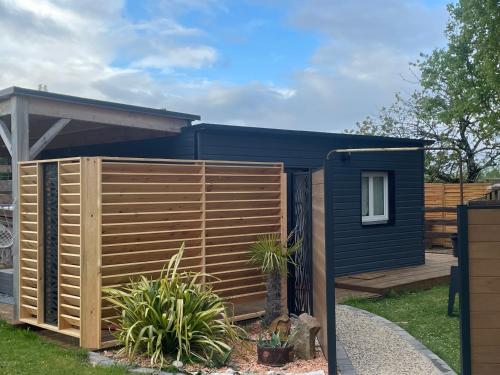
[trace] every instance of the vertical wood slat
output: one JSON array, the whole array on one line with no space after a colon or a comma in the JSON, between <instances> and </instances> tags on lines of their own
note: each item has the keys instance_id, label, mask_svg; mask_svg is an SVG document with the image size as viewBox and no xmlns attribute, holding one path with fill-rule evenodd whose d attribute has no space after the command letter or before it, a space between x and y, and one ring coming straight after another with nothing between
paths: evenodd
<instances>
[{"instance_id":1,"label":"vertical wood slat","mask_svg":"<svg viewBox=\"0 0 500 375\"><path fill-rule=\"evenodd\" d=\"M286 173L281 173L280 178L280 200L281 198L280 207L281 240L286 246L287 244L288 235L287 230L287 177ZM288 274L286 273L281 276L281 305L284 309L283 313L288 315L288 296L287 290Z\"/></svg>"},{"instance_id":2,"label":"vertical wood slat","mask_svg":"<svg viewBox=\"0 0 500 375\"><path fill-rule=\"evenodd\" d=\"M85 348L92 349L100 348L101 342L101 280L100 276L101 260L101 160L97 158L81 158L81 267L81 284L80 341L80 345Z\"/></svg>"},{"instance_id":3,"label":"vertical wood slat","mask_svg":"<svg viewBox=\"0 0 500 375\"><path fill-rule=\"evenodd\" d=\"M202 194L201 198L202 202L201 208L202 212L201 220L202 228L202 238L201 247L202 257L201 261L202 265L202 282L204 286L206 283L206 163L204 160L202 163L202 177L201 186Z\"/></svg>"},{"instance_id":4,"label":"vertical wood slat","mask_svg":"<svg viewBox=\"0 0 500 375\"><path fill-rule=\"evenodd\" d=\"M44 254L44 231L43 220L44 216L43 211L44 204L43 197L43 175L41 166L37 163L36 167L37 181L37 189L36 187L37 195L37 238L38 242L37 257L38 274L37 293L37 298L38 300L37 305L38 309L37 320L38 323L43 323L45 318L44 309L44 264L43 260Z\"/></svg>"}]
</instances>

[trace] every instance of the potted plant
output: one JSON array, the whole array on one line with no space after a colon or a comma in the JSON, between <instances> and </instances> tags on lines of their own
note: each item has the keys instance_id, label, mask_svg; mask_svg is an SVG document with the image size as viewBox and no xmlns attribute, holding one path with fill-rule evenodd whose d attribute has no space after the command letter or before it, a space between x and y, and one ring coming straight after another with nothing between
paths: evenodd
<instances>
[{"instance_id":1,"label":"potted plant","mask_svg":"<svg viewBox=\"0 0 500 375\"><path fill-rule=\"evenodd\" d=\"M290 234L286 242L282 241L279 234L271 234L260 237L255 243L250 246L250 254L251 252L250 262L258 266L263 273L267 275L267 288L265 308L265 313L262 323L267 328L274 320L282 314L281 297L281 276L287 272L287 266L289 262L293 264L292 256L301 246L301 240L295 242L292 246L288 246L288 242L291 240L292 234Z\"/></svg>"},{"instance_id":2,"label":"potted plant","mask_svg":"<svg viewBox=\"0 0 500 375\"><path fill-rule=\"evenodd\" d=\"M260 337L257 343L258 364L261 364L276 367L280 367L292 361L293 361L293 345L289 345L287 340L282 340L279 333L276 332L272 334L270 339L263 339Z\"/></svg>"}]
</instances>

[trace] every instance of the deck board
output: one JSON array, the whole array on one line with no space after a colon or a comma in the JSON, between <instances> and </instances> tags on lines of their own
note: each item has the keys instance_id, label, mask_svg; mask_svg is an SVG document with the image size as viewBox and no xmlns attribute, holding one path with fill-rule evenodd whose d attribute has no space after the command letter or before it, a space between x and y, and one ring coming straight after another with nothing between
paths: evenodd
<instances>
[{"instance_id":1,"label":"deck board","mask_svg":"<svg viewBox=\"0 0 500 375\"><path fill-rule=\"evenodd\" d=\"M368 272L360 274L338 277L335 284L337 288L360 291L384 295L391 290L398 290L396 291L431 287L440 283L449 281L450 267L457 264L457 259L450 254L426 253L426 263L423 265L380 271Z\"/></svg>"}]
</instances>

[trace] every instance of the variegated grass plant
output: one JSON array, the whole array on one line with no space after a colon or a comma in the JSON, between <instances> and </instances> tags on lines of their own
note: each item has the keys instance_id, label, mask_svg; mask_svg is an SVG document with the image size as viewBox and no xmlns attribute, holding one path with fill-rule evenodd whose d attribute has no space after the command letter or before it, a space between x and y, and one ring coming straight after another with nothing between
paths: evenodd
<instances>
[{"instance_id":1,"label":"variegated grass plant","mask_svg":"<svg viewBox=\"0 0 500 375\"><path fill-rule=\"evenodd\" d=\"M231 351L231 344L238 340L242 330L233 324L228 315L224 300L215 293L210 286L200 284L204 274L197 272L182 272L178 270L184 251L183 244L177 254L173 256L159 278L153 281L141 275L139 280L133 281L126 287L120 289L106 288L107 298L121 313L116 334L117 339L124 346L121 350L131 361L137 354L145 354L150 357L152 365L163 366L166 356L187 363L202 363L209 366L224 363Z\"/></svg>"}]
</instances>

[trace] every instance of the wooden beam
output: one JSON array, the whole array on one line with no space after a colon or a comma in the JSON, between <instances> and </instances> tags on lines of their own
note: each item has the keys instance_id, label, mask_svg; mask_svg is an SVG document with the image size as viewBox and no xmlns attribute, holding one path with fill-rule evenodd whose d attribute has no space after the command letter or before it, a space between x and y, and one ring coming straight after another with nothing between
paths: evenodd
<instances>
[{"instance_id":1,"label":"wooden beam","mask_svg":"<svg viewBox=\"0 0 500 375\"><path fill-rule=\"evenodd\" d=\"M12 141L11 133L4 121L0 120L0 136L2 139L5 145L11 156L12 156L12 145L11 141Z\"/></svg>"},{"instance_id":2,"label":"wooden beam","mask_svg":"<svg viewBox=\"0 0 500 375\"><path fill-rule=\"evenodd\" d=\"M89 349L100 349L101 341L101 222L101 159L85 157L81 159L80 175L81 179L81 258L81 282L80 291L81 295L80 318L80 346Z\"/></svg>"},{"instance_id":3,"label":"wooden beam","mask_svg":"<svg viewBox=\"0 0 500 375\"><path fill-rule=\"evenodd\" d=\"M180 133L181 129L190 124L190 120L149 115L141 113L125 111L126 110L106 109L87 105L52 101L45 99L33 98L29 98L29 102L30 114L47 116L61 118L68 118L88 122L145 129L163 131L173 133Z\"/></svg>"},{"instance_id":4,"label":"wooden beam","mask_svg":"<svg viewBox=\"0 0 500 375\"><path fill-rule=\"evenodd\" d=\"M13 203L14 210L13 217L13 226L14 242L12 247L13 253L13 285L14 307L14 318L16 321L19 317L19 233L19 189L18 162L29 160L29 126L28 103L25 97L12 96L11 99L11 123L12 135L11 139L12 151L12 181Z\"/></svg>"},{"instance_id":5,"label":"wooden beam","mask_svg":"<svg viewBox=\"0 0 500 375\"><path fill-rule=\"evenodd\" d=\"M11 105L9 100L2 100L4 101L0 101L0 116L9 115L11 112Z\"/></svg>"},{"instance_id":6,"label":"wooden beam","mask_svg":"<svg viewBox=\"0 0 500 375\"><path fill-rule=\"evenodd\" d=\"M30 149L30 159L34 159L60 132L72 119L62 118L55 122L38 140Z\"/></svg>"}]
</instances>

